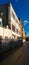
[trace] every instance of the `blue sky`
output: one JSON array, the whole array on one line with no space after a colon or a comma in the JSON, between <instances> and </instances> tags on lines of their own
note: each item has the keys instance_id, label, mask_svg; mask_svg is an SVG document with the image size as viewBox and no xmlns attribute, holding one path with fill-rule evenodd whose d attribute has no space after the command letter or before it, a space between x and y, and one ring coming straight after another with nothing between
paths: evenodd
<instances>
[{"instance_id":1,"label":"blue sky","mask_svg":"<svg viewBox=\"0 0 29 65\"><path fill-rule=\"evenodd\" d=\"M11 2L14 9L18 17L22 19L22 21L24 24L24 28L27 34L25 35L29 36L29 0L0 0L0 5L10 2Z\"/></svg>"}]
</instances>

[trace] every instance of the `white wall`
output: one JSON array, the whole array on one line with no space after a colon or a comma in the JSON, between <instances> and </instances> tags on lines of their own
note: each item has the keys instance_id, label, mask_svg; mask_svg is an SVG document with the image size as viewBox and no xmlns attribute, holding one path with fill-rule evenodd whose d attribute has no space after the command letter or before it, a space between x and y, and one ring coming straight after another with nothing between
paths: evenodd
<instances>
[{"instance_id":1,"label":"white wall","mask_svg":"<svg viewBox=\"0 0 29 65\"><path fill-rule=\"evenodd\" d=\"M5 38L6 35L9 39L11 36L11 30L6 28L0 27L0 36L2 36L2 38Z\"/></svg>"}]
</instances>

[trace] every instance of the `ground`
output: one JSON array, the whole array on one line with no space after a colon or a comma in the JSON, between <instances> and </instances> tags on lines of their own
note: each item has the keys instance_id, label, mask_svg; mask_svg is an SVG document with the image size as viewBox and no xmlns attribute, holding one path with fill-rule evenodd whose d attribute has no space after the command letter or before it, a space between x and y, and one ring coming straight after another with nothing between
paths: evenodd
<instances>
[{"instance_id":1,"label":"ground","mask_svg":"<svg viewBox=\"0 0 29 65\"><path fill-rule=\"evenodd\" d=\"M23 44L22 46L18 47L14 50L10 51L12 52L8 51L8 53L5 53L2 55L0 65L29 65L29 43L25 44L27 43Z\"/></svg>"}]
</instances>

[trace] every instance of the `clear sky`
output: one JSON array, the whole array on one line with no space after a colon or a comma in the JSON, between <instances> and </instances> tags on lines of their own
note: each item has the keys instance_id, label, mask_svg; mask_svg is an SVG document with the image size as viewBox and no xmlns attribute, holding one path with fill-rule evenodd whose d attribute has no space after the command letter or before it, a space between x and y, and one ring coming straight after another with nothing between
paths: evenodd
<instances>
[{"instance_id":1,"label":"clear sky","mask_svg":"<svg viewBox=\"0 0 29 65\"><path fill-rule=\"evenodd\" d=\"M0 5L10 2L11 2L14 9L18 17L22 19L22 21L24 24L24 28L27 34L28 37L29 35L29 0L0 0Z\"/></svg>"}]
</instances>

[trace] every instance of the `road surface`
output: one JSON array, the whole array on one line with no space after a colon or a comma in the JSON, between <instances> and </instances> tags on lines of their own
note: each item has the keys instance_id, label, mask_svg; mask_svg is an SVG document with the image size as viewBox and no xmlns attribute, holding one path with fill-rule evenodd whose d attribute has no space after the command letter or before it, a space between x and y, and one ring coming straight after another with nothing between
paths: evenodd
<instances>
[{"instance_id":1,"label":"road surface","mask_svg":"<svg viewBox=\"0 0 29 65\"><path fill-rule=\"evenodd\" d=\"M19 47L16 49L10 52L9 50L8 53L5 53L2 55L0 65L29 65L29 44L24 44L20 47Z\"/></svg>"}]
</instances>

